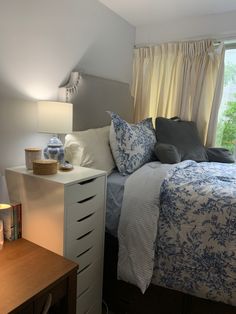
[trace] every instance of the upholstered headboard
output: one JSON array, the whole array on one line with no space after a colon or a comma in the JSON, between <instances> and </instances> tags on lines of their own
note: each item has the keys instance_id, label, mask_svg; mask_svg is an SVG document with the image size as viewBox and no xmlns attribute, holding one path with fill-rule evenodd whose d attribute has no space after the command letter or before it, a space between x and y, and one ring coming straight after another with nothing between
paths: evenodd
<instances>
[{"instance_id":1,"label":"upholstered headboard","mask_svg":"<svg viewBox=\"0 0 236 314\"><path fill-rule=\"evenodd\" d=\"M79 72L72 72L68 82L66 85L59 88L59 98L61 101L65 101L73 103L73 131L83 130L91 128L95 128L104 126L110 124L110 118L106 111L109 110L117 113L124 119L129 122L133 122L133 102L130 93L129 84L85 74L79 75Z\"/></svg>"}]
</instances>

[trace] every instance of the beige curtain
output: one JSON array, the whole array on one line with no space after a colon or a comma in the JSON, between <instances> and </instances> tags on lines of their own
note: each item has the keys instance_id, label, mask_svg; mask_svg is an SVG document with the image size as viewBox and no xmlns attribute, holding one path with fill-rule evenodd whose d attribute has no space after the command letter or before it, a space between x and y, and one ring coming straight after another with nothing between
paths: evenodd
<instances>
[{"instance_id":1,"label":"beige curtain","mask_svg":"<svg viewBox=\"0 0 236 314\"><path fill-rule=\"evenodd\" d=\"M154 118L158 116L169 117L178 116L182 119L196 121L202 141L205 145L209 146L213 145L218 113L221 97L223 83L224 65L224 48L221 44L216 50L211 40L200 40L202 41L191 42L169 43L147 48L136 48L134 52L132 93L134 98L135 114L134 118L136 122L150 116Z\"/></svg>"}]
</instances>

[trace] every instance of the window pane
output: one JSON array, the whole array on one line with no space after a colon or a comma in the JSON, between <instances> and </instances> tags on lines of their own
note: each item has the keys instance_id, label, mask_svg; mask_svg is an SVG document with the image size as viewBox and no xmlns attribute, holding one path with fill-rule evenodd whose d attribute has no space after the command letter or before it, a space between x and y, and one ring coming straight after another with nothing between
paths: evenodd
<instances>
[{"instance_id":1,"label":"window pane","mask_svg":"<svg viewBox=\"0 0 236 314\"><path fill-rule=\"evenodd\" d=\"M224 147L230 149L231 151L236 153L236 49L226 50L225 57L225 64L224 87L223 94L219 114L218 120L216 142L216 146L220 147Z\"/></svg>"}]
</instances>

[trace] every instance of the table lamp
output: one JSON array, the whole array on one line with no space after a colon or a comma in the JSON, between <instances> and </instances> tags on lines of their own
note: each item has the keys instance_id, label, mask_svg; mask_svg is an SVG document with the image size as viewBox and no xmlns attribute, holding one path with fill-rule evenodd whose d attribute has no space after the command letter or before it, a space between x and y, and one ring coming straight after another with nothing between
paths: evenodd
<instances>
[{"instance_id":1,"label":"table lamp","mask_svg":"<svg viewBox=\"0 0 236 314\"><path fill-rule=\"evenodd\" d=\"M49 141L46 148L43 151L45 159L52 159L57 160L59 164L64 164L64 150L63 145L58 135L60 134L64 134L72 132L72 127L73 105L70 103L50 101L38 101L38 132L49 133L54 134L52 138Z\"/></svg>"}]
</instances>

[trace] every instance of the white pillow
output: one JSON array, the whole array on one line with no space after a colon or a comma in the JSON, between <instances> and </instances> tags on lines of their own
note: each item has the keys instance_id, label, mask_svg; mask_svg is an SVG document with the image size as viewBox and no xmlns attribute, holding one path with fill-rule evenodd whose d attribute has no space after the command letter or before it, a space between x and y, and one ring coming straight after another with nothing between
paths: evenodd
<instances>
[{"instance_id":1,"label":"white pillow","mask_svg":"<svg viewBox=\"0 0 236 314\"><path fill-rule=\"evenodd\" d=\"M71 134L67 134L65 138L65 160L69 161L71 164L76 165L103 170L109 174L115 167L115 165L110 148L109 141L109 134L110 126L106 126L101 128L91 129L84 131L74 132Z\"/></svg>"}]
</instances>

